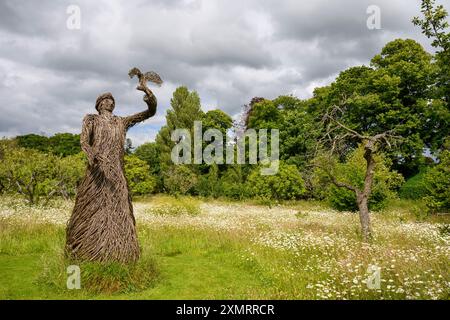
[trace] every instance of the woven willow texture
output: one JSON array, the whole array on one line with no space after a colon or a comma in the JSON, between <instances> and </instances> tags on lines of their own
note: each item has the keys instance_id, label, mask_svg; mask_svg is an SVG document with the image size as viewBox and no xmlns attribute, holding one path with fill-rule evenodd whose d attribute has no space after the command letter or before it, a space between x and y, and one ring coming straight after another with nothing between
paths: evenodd
<instances>
[{"instance_id":1,"label":"woven willow texture","mask_svg":"<svg viewBox=\"0 0 450 320\"><path fill-rule=\"evenodd\" d=\"M96 108L99 114L89 114L84 117L80 141L82 149L86 154L89 162L85 175L78 188L74 208L66 229L66 254L74 260L129 263L135 262L139 259L140 253L130 193L124 171L124 146L127 130L132 126L149 118L155 114L157 103L156 97L148 88L145 83L147 79L142 80L143 75L139 72L140 83L137 89L145 92L144 100L148 106L147 110L128 117L121 117L111 114L115 104L114 99L110 93L106 93L99 96L96 103Z\"/></svg>"}]
</instances>

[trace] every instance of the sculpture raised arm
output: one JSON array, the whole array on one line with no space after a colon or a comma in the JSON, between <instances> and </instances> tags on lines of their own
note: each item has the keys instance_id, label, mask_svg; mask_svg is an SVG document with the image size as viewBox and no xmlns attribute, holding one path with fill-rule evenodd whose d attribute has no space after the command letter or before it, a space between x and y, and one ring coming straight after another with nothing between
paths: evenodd
<instances>
[{"instance_id":1,"label":"sculpture raised arm","mask_svg":"<svg viewBox=\"0 0 450 320\"><path fill-rule=\"evenodd\" d=\"M127 129L138 123L143 121L151 117L156 113L157 101L156 97L151 90L147 87L147 82L150 81L160 86L163 82L159 75L153 71L147 72L144 75L137 67L130 69L129 74L130 78L137 76L139 80L139 83L136 89L145 92L144 100L149 108L142 112L129 116L123 118L126 129Z\"/></svg>"}]
</instances>

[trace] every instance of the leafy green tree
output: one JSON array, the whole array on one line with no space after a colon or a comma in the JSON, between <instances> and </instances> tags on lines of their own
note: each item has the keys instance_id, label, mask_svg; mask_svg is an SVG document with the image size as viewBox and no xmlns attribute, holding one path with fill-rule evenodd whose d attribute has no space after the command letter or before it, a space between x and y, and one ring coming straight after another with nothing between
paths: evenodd
<instances>
[{"instance_id":1,"label":"leafy green tree","mask_svg":"<svg viewBox=\"0 0 450 320\"><path fill-rule=\"evenodd\" d=\"M60 195L66 199L73 198L76 194L77 188L85 172L87 164L87 159L84 153L80 152L80 153L63 157L58 157L55 168L55 184L50 192L47 196L48 200L54 195Z\"/></svg>"},{"instance_id":2,"label":"leafy green tree","mask_svg":"<svg viewBox=\"0 0 450 320\"><path fill-rule=\"evenodd\" d=\"M233 127L233 122L230 116L224 112L218 109L216 110L211 110L206 112L201 119L202 123L202 135L209 129L214 129L218 130L222 133L223 139L222 147L225 152L226 148L228 131ZM197 168L200 173L208 175L211 170L218 170L218 174L226 169L227 164L219 164L216 168L212 169L210 165L203 163L205 164L198 165ZM202 151L211 142L205 141L202 144ZM200 183L204 186L205 184Z\"/></svg>"},{"instance_id":3,"label":"leafy green tree","mask_svg":"<svg viewBox=\"0 0 450 320\"><path fill-rule=\"evenodd\" d=\"M309 161L313 158L318 139L322 136L321 127L320 123L316 120L314 115L309 112L303 105L302 107L289 109L283 111L283 121L280 130L280 157L288 163L297 165L300 168L304 170Z\"/></svg>"},{"instance_id":4,"label":"leafy green tree","mask_svg":"<svg viewBox=\"0 0 450 320\"><path fill-rule=\"evenodd\" d=\"M232 126L233 122L230 116L221 110L217 109L218 110L211 110L206 112L201 120L203 129L205 131L208 129L216 129L222 132L223 135L226 136L227 132Z\"/></svg>"},{"instance_id":5,"label":"leafy green tree","mask_svg":"<svg viewBox=\"0 0 450 320\"><path fill-rule=\"evenodd\" d=\"M421 199L427 196L428 192L427 187L427 183L425 179L428 168L429 167L425 167L417 174L408 179L401 187L399 191L399 197L406 199Z\"/></svg>"},{"instance_id":6,"label":"leafy green tree","mask_svg":"<svg viewBox=\"0 0 450 320\"><path fill-rule=\"evenodd\" d=\"M48 138L49 147L49 151L56 155L59 155L65 157L71 155L75 155L81 152L80 138L80 134L62 133L58 133Z\"/></svg>"},{"instance_id":7,"label":"leafy green tree","mask_svg":"<svg viewBox=\"0 0 450 320\"><path fill-rule=\"evenodd\" d=\"M149 142L141 145L137 147L133 154L140 159L146 162L149 166L150 173L153 175L158 175L160 172L160 151L157 142Z\"/></svg>"},{"instance_id":8,"label":"leafy green tree","mask_svg":"<svg viewBox=\"0 0 450 320\"><path fill-rule=\"evenodd\" d=\"M212 164L208 166L209 170L207 174L204 174L198 177L198 182L196 186L196 193L201 196L207 196L205 197L211 196L215 198L219 197L221 190L219 178L219 170L217 164Z\"/></svg>"},{"instance_id":9,"label":"leafy green tree","mask_svg":"<svg viewBox=\"0 0 450 320\"><path fill-rule=\"evenodd\" d=\"M436 68L432 65L432 55L426 52L420 44L413 40L409 39L397 39L390 42L384 46L380 54L377 54L371 61L372 66L376 69L386 71L391 77L396 76L400 80L398 87L400 91L398 95L401 104L404 108L413 107L417 104L418 100L425 99L431 96L430 87L434 80L433 76Z\"/></svg>"},{"instance_id":10,"label":"leafy green tree","mask_svg":"<svg viewBox=\"0 0 450 320\"><path fill-rule=\"evenodd\" d=\"M273 101L265 99L261 101L253 104L248 116L248 128L257 129L280 129L282 121L282 116L281 112Z\"/></svg>"},{"instance_id":11,"label":"leafy green tree","mask_svg":"<svg viewBox=\"0 0 450 320\"><path fill-rule=\"evenodd\" d=\"M0 162L3 163L3 162L6 157L7 152L9 152L14 149L17 149L17 140L15 139L11 139L3 138L1 139L0 140ZM5 175L0 175L0 194L5 192L9 190L10 188L8 180L7 180Z\"/></svg>"},{"instance_id":12,"label":"leafy green tree","mask_svg":"<svg viewBox=\"0 0 450 320\"><path fill-rule=\"evenodd\" d=\"M304 110L307 106L307 102L306 100L302 100L292 95L282 95L273 100L273 102L277 107L279 109L283 111L286 110Z\"/></svg>"},{"instance_id":13,"label":"leafy green tree","mask_svg":"<svg viewBox=\"0 0 450 320\"><path fill-rule=\"evenodd\" d=\"M246 187L245 182L246 174L243 169L243 165L234 164L236 165L228 165L226 171L223 172L220 178L220 191L223 196L238 200L240 200L246 197Z\"/></svg>"},{"instance_id":14,"label":"leafy green tree","mask_svg":"<svg viewBox=\"0 0 450 320\"><path fill-rule=\"evenodd\" d=\"M156 138L156 142L160 151L161 168L164 172L172 165L171 156L171 151L176 142L171 141L171 133L176 129L186 129L191 131L191 137L193 137L193 133L194 121L200 121L203 117L203 111L201 110L200 99L196 91L191 92L185 87L183 86L176 89L171 100L171 109L168 110L166 116L166 125L161 128Z\"/></svg>"},{"instance_id":15,"label":"leafy green tree","mask_svg":"<svg viewBox=\"0 0 450 320\"><path fill-rule=\"evenodd\" d=\"M183 195L187 194L192 191L195 187L198 181L198 177L196 173L187 165L173 165L168 168L164 173L164 187L170 194L175 195Z\"/></svg>"},{"instance_id":16,"label":"leafy green tree","mask_svg":"<svg viewBox=\"0 0 450 320\"><path fill-rule=\"evenodd\" d=\"M57 165L57 159L54 155L45 154L33 149L17 148L3 151L3 158L0 164L0 174L1 180L6 182L6 191L19 194L25 197L31 205L38 202L40 198L51 193L57 183L57 176L55 172Z\"/></svg>"},{"instance_id":17,"label":"leafy green tree","mask_svg":"<svg viewBox=\"0 0 450 320\"><path fill-rule=\"evenodd\" d=\"M30 134L18 136L16 137L17 141L19 147L34 149L45 153L49 152L56 155L65 157L66 156L78 154L81 150L80 141L80 135L76 134L66 133L58 133L50 137L43 136L35 134Z\"/></svg>"},{"instance_id":18,"label":"leafy green tree","mask_svg":"<svg viewBox=\"0 0 450 320\"><path fill-rule=\"evenodd\" d=\"M140 159L134 155L126 155L124 161L125 159L125 173L130 190L133 195L144 195L149 194L153 192L156 186L156 179L152 174L151 176L149 165L145 161Z\"/></svg>"},{"instance_id":19,"label":"leafy green tree","mask_svg":"<svg viewBox=\"0 0 450 320\"><path fill-rule=\"evenodd\" d=\"M421 68L425 68L430 62L429 56L423 52L422 48L411 40L397 40L387 44L380 55L374 58L373 67L354 67L342 72L336 80L326 90L314 91L325 96L315 98L323 105L317 109L322 110L325 128L321 146L332 154L338 154L341 160L346 158L360 143L364 144L364 158L366 162L364 185L360 186L340 181L329 171L331 180L337 187L346 189L355 194L360 216L363 239L368 240L371 236L370 217L368 203L372 190L374 178L374 169L377 165L375 156L386 151L395 156L392 161L403 161L411 154L416 157L421 157L425 145L424 138L424 123L430 119L423 108L433 108L433 104L419 103L427 98L427 91L417 92L420 88L414 89L411 83L401 77L416 79L411 81L421 80L425 76L415 74ZM409 51L413 52L417 57L411 57ZM429 80L422 80L422 84ZM416 68L417 63L420 67Z\"/></svg>"},{"instance_id":20,"label":"leafy green tree","mask_svg":"<svg viewBox=\"0 0 450 320\"><path fill-rule=\"evenodd\" d=\"M401 104L401 110L408 118L410 125L403 126L405 139L402 144L391 157L394 161L395 166L407 176L418 172L424 146L434 151L441 147L443 139L448 135L450 117L450 113L441 99L436 99L435 90L436 77L438 69L436 64L432 63L432 55L426 52L419 44L412 40L404 40L398 39L387 44L379 55L375 56L372 60L372 65L379 70L385 70L392 76L397 76L400 80L399 87L400 91L398 97Z\"/></svg>"},{"instance_id":21,"label":"leafy green tree","mask_svg":"<svg viewBox=\"0 0 450 320\"><path fill-rule=\"evenodd\" d=\"M432 103L437 111L429 122L430 125L429 130L430 136L434 138L432 148L434 150L443 150L445 141L450 136L450 36L448 18L448 13L442 5L435 5L435 0L422 0L421 11L423 15L423 20L418 17L413 18L413 23L421 28L423 33L429 38L433 39L432 45L437 51L434 57L436 67L435 78L435 82L433 86L434 92L433 100L428 103Z\"/></svg>"},{"instance_id":22,"label":"leafy green tree","mask_svg":"<svg viewBox=\"0 0 450 320\"><path fill-rule=\"evenodd\" d=\"M20 147L39 150L39 151L43 152L47 152L49 149L50 143L49 145L48 137L35 134L29 134L25 135L19 136L16 137L18 146Z\"/></svg>"}]
</instances>

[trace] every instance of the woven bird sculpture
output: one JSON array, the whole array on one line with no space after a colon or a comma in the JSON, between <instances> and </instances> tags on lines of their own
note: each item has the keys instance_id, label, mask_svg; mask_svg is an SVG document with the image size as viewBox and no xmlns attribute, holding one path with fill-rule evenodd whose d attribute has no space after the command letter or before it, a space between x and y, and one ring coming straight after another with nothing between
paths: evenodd
<instances>
[{"instance_id":1,"label":"woven bird sculpture","mask_svg":"<svg viewBox=\"0 0 450 320\"><path fill-rule=\"evenodd\" d=\"M156 73L152 71L146 72L144 75L138 68L134 67L129 71L128 75L132 78L135 76L137 76L139 80L139 84L137 88L137 89L145 92L148 94L147 90L149 90L147 86L147 82L149 81L161 86L163 82L159 75Z\"/></svg>"},{"instance_id":2,"label":"woven bird sculpture","mask_svg":"<svg viewBox=\"0 0 450 320\"><path fill-rule=\"evenodd\" d=\"M130 193L124 171L124 148L126 133L130 127L151 117L156 113L157 99L147 85L148 80L161 86L163 80L154 72L141 73L136 67L129 71L129 77L138 76L139 82L137 89L145 92L144 100L148 106L147 110L136 114L124 117L113 115L115 100L111 93L104 93L97 98L95 107L99 114L87 114L84 119L80 138L81 146L88 159L88 165L85 175L78 188L74 208L67 226L66 235L66 254L73 260L128 263L136 262L140 257L140 250L136 230Z\"/></svg>"}]
</instances>

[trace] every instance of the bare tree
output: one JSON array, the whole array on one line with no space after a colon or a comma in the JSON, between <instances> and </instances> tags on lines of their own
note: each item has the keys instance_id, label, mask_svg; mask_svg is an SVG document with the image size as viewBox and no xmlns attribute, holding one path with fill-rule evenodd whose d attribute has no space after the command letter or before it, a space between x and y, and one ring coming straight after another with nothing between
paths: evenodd
<instances>
[{"instance_id":1,"label":"bare tree","mask_svg":"<svg viewBox=\"0 0 450 320\"><path fill-rule=\"evenodd\" d=\"M326 131L321 141L318 145L328 144L329 148L328 156L332 156L335 154L341 155L348 146L350 141L355 144L359 142L363 143L364 147L364 157L366 164L363 187L358 187L342 181L339 181L333 172L325 166L315 163L316 166L323 170L333 184L338 187L347 189L355 193L358 208L362 234L364 241L370 240L372 236L372 232L368 202L371 194L376 164L375 155L385 147L389 147L401 137L394 135L394 129L373 135L366 135L358 132L341 123L338 119L338 115L344 112L337 106L333 106L331 112L327 112L323 118L323 123L326 128Z\"/></svg>"}]
</instances>

